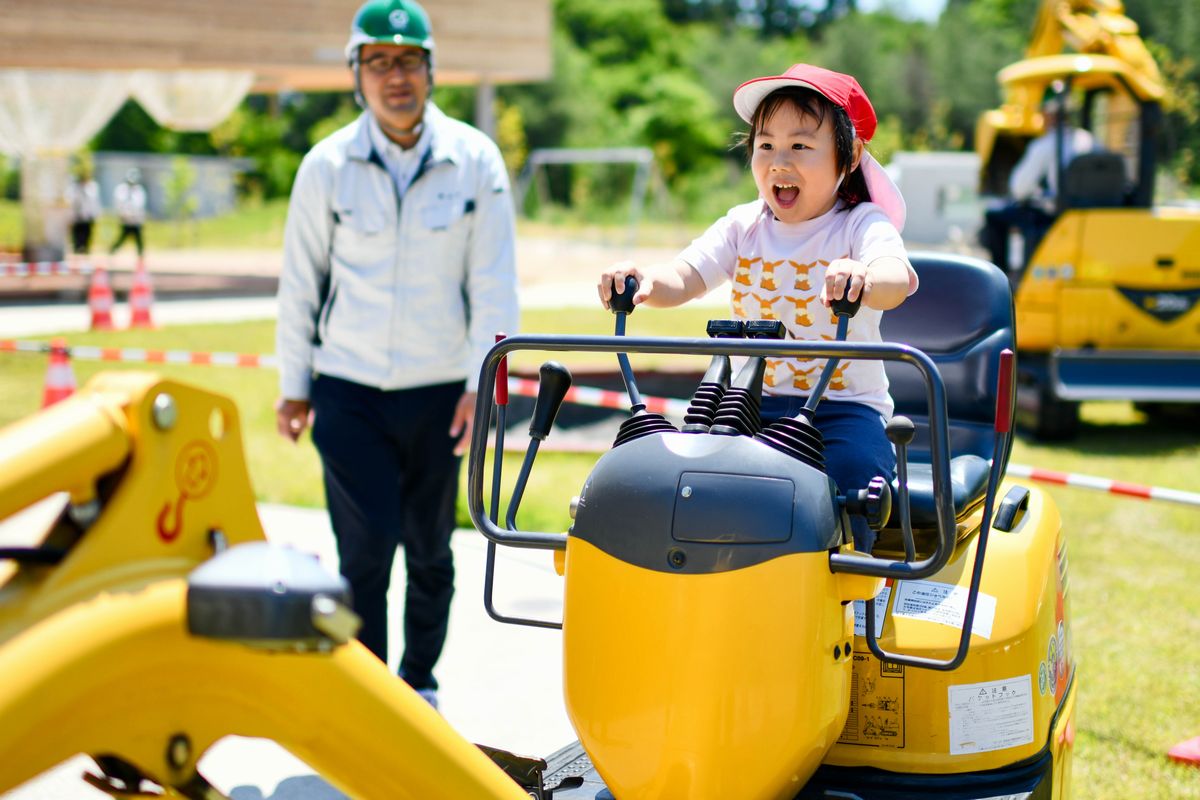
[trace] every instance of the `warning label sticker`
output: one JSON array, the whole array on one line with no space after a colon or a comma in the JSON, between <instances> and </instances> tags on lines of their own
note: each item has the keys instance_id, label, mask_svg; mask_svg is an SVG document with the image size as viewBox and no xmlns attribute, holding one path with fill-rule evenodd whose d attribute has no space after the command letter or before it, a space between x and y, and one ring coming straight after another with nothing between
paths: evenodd
<instances>
[{"instance_id":1,"label":"warning label sticker","mask_svg":"<svg viewBox=\"0 0 1200 800\"><path fill-rule=\"evenodd\" d=\"M1007 679L982 683L948 686L950 749L952 755L986 752L1025 745L1034 742L1032 679L1030 674Z\"/></svg>"},{"instance_id":2,"label":"warning label sticker","mask_svg":"<svg viewBox=\"0 0 1200 800\"><path fill-rule=\"evenodd\" d=\"M868 653L854 652L849 716L838 742L845 744L904 748L904 666L880 661Z\"/></svg>"},{"instance_id":3,"label":"warning label sticker","mask_svg":"<svg viewBox=\"0 0 1200 800\"><path fill-rule=\"evenodd\" d=\"M897 582L896 597L892 611L893 617L904 617L923 620L961 629L965 616L968 594L968 590L960 586L925 580ZM978 596L971 632L986 639L991 637L996 608L996 597L980 592Z\"/></svg>"}]
</instances>

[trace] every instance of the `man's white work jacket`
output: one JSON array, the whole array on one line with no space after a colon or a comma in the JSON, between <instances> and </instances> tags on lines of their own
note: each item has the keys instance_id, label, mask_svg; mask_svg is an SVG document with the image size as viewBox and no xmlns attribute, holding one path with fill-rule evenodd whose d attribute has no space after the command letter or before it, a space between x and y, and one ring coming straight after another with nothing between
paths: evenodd
<instances>
[{"instance_id":1,"label":"man's white work jacket","mask_svg":"<svg viewBox=\"0 0 1200 800\"><path fill-rule=\"evenodd\" d=\"M370 112L318 143L302 161L293 187L285 231L284 260L278 295L277 349L282 397L307 400L313 374L326 374L381 389L403 389L466 379L473 392L480 366L498 331L515 332L518 316L514 255L514 219L508 175L497 147L483 132L447 117L430 102L424 116L431 138L429 149L402 200L370 137Z\"/></svg>"}]
</instances>

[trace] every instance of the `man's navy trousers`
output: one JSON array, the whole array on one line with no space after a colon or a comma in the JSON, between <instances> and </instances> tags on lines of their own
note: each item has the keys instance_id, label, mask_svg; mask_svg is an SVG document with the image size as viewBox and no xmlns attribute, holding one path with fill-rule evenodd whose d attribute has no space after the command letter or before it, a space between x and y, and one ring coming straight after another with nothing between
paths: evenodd
<instances>
[{"instance_id":1,"label":"man's navy trousers","mask_svg":"<svg viewBox=\"0 0 1200 800\"><path fill-rule=\"evenodd\" d=\"M461 382L387 391L320 374L313 382L310 401L314 412L313 439L322 460L327 503L339 553L340 571L351 584L354 611L363 619L359 639L386 664L388 651L387 592L397 546L403 546L407 575L404 614L404 650L398 673L414 688L438 688L432 672L444 646L453 591L454 571L450 540L454 525L460 458L452 454L456 441L448 435L455 408L465 389Z\"/></svg>"}]
</instances>

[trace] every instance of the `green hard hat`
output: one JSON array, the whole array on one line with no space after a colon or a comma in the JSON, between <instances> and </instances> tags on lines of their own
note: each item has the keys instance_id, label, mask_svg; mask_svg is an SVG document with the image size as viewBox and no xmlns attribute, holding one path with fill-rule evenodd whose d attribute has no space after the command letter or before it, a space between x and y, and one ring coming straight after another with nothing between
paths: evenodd
<instances>
[{"instance_id":1,"label":"green hard hat","mask_svg":"<svg viewBox=\"0 0 1200 800\"><path fill-rule=\"evenodd\" d=\"M417 46L431 53L435 49L429 17L423 7L414 0L369 0L359 8L355 15L345 53L348 61L353 62L360 47L365 44L387 44Z\"/></svg>"}]
</instances>

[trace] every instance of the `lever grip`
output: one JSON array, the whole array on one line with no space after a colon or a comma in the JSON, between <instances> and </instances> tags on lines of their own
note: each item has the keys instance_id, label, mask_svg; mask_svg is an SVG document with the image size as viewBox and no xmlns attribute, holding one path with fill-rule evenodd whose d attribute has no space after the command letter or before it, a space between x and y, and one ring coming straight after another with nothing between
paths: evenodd
<instances>
[{"instance_id":1,"label":"lever grip","mask_svg":"<svg viewBox=\"0 0 1200 800\"><path fill-rule=\"evenodd\" d=\"M536 398L529 429L530 436L540 441L547 438L567 392L571 386L572 378L568 369L560 363L553 361L547 361L539 369L540 378L538 394Z\"/></svg>"},{"instance_id":2,"label":"lever grip","mask_svg":"<svg viewBox=\"0 0 1200 800\"><path fill-rule=\"evenodd\" d=\"M497 406L506 406L508 403L508 373L507 356L503 356L497 368L495 383L495 401ZM506 334L502 332L495 333L495 342L498 343L506 338Z\"/></svg>"},{"instance_id":3,"label":"lever grip","mask_svg":"<svg viewBox=\"0 0 1200 800\"><path fill-rule=\"evenodd\" d=\"M614 279L611 294L609 305L610 309L613 313L632 313L634 309L633 297L637 290L639 285L638 281L633 275L626 275L624 282L624 288L623 293L618 294L616 291L616 283Z\"/></svg>"},{"instance_id":4,"label":"lever grip","mask_svg":"<svg viewBox=\"0 0 1200 800\"><path fill-rule=\"evenodd\" d=\"M995 432L999 434L1008 434L1011 428L1013 386L1014 376L1014 355L1011 349L1005 348L1000 354L998 373L996 404L996 417L994 425Z\"/></svg>"},{"instance_id":5,"label":"lever grip","mask_svg":"<svg viewBox=\"0 0 1200 800\"><path fill-rule=\"evenodd\" d=\"M854 317L860 308L862 299L861 290L858 298L852 302L847 300L845 296L831 301L831 309L834 314L838 316Z\"/></svg>"}]
</instances>

